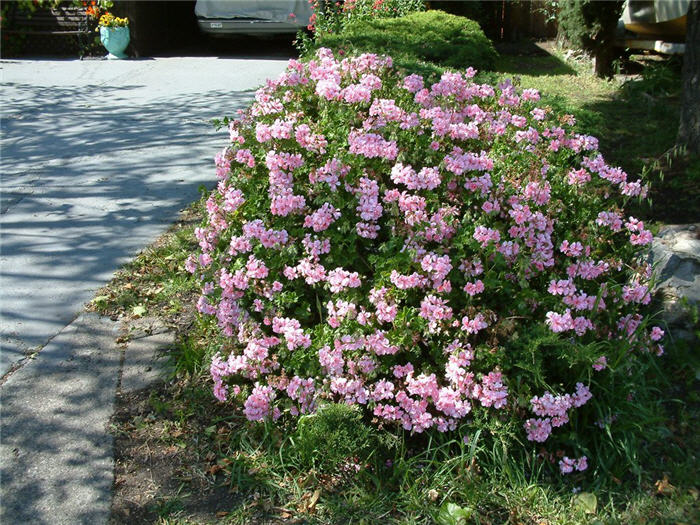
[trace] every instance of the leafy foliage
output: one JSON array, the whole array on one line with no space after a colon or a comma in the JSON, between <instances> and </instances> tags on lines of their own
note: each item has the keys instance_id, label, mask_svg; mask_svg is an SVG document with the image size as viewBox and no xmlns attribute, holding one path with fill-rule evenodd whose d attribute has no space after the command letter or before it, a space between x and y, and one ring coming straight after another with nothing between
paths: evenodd
<instances>
[{"instance_id":1,"label":"leafy foliage","mask_svg":"<svg viewBox=\"0 0 700 525\"><path fill-rule=\"evenodd\" d=\"M342 404L329 404L323 406L317 412L301 417L296 432L293 437L294 448L302 468L314 468L327 474L333 474L343 470L354 474L361 464L366 463L378 446L377 439L372 429L364 423L359 407Z\"/></svg>"},{"instance_id":2,"label":"leafy foliage","mask_svg":"<svg viewBox=\"0 0 700 525\"><path fill-rule=\"evenodd\" d=\"M586 50L593 54L595 58L595 70L597 75L601 77L612 77L613 73L614 42L617 23L624 6L623 0L617 0L613 2L599 2L591 0L573 0L568 2L563 2L559 14L559 33L560 37L574 47Z\"/></svg>"},{"instance_id":3,"label":"leafy foliage","mask_svg":"<svg viewBox=\"0 0 700 525\"><path fill-rule=\"evenodd\" d=\"M603 3L590 0L573 0L561 3L559 7L558 22L560 36L567 40L570 45L577 48L593 51L602 44L602 39L609 31L609 27L615 27L622 11L623 2L609 2Z\"/></svg>"},{"instance_id":4,"label":"leafy foliage","mask_svg":"<svg viewBox=\"0 0 700 525\"><path fill-rule=\"evenodd\" d=\"M310 29L317 33L341 33L349 23L359 23L381 18L392 18L401 17L413 12L423 11L425 7L423 0L346 0L342 2L334 2L326 0L310 0L315 13L311 20Z\"/></svg>"}]
</instances>

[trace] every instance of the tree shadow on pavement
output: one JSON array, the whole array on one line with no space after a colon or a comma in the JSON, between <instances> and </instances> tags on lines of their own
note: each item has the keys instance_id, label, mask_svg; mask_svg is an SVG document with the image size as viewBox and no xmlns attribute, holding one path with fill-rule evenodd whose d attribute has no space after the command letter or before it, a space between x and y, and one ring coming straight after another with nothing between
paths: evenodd
<instances>
[{"instance_id":1,"label":"tree shadow on pavement","mask_svg":"<svg viewBox=\"0 0 700 525\"><path fill-rule=\"evenodd\" d=\"M42 344L70 322L98 287L108 281L114 271L158 235L175 219L176 212L197 198L200 185L211 187L215 181L213 156L228 143L226 130L215 132L210 119L228 114L233 116L252 99L252 91L215 91L169 96L166 87L161 96L145 93L146 87L136 84L114 87L95 84L77 88L61 86L42 87L10 82L4 84L2 163L2 259L2 324L0 340L3 349L0 375L27 352Z\"/></svg>"}]
</instances>

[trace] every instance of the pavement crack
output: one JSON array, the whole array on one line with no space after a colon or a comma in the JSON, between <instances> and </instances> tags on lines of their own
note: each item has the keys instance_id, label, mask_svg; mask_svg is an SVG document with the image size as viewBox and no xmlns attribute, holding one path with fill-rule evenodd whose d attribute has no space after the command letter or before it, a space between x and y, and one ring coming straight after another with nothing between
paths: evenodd
<instances>
[{"instance_id":1,"label":"pavement crack","mask_svg":"<svg viewBox=\"0 0 700 525\"><path fill-rule=\"evenodd\" d=\"M22 194L17 198L7 203L4 207L0 208L0 215L4 215L7 214L11 207L13 207L20 203L23 200L28 197L28 196L33 194L33 192L29 192L31 193L26 193Z\"/></svg>"},{"instance_id":2,"label":"pavement crack","mask_svg":"<svg viewBox=\"0 0 700 525\"><path fill-rule=\"evenodd\" d=\"M46 346L50 344L50 343L79 317L80 313L76 313L65 326L64 326L57 332L52 335L44 344L34 347L26 352L24 357L12 364L5 374L0 377L0 387L2 387L10 377L20 370L30 362L34 360Z\"/></svg>"}]
</instances>

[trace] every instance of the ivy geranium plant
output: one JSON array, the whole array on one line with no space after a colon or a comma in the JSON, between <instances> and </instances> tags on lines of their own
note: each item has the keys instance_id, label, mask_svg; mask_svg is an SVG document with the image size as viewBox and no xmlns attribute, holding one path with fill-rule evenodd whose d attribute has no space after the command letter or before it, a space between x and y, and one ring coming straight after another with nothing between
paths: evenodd
<instances>
[{"instance_id":1,"label":"ivy geranium plant","mask_svg":"<svg viewBox=\"0 0 700 525\"><path fill-rule=\"evenodd\" d=\"M230 124L230 143L216 158L218 185L206 201L207 219L195 232L201 249L188 259L187 269L202 279L198 310L216 324L225 341L210 363L214 394L220 402L237 402L251 421L299 416L333 401L359 406L376 425L410 431L466 432L475 427L501 428L522 442L545 443L567 427L596 428L609 400L622 394L612 387L630 374L642 354L663 354L661 328L649 326L639 309L650 301L650 269L636 255L653 237L642 221L622 215L623 199L644 197L647 187L604 161L595 138L573 132L574 118L541 105L537 90L518 91L509 81L496 86L474 82L475 70L446 73L432 86L416 75L403 76L393 69L391 57L368 54L340 60L325 48L306 64L292 59L285 73L258 90L251 107ZM573 454L558 461L563 473L587 469L588 461L568 439Z\"/></svg>"}]
</instances>

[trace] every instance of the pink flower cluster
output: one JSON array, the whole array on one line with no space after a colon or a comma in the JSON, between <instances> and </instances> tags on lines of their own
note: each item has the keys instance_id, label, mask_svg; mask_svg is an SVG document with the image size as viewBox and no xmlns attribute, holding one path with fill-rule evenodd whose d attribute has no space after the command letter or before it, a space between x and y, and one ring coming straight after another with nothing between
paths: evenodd
<instances>
[{"instance_id":1,"label":"pink flower cluster","mask_svg":"<svg viewBox=\"0 0 700 525\"><path fill-rule=\"evenodd\" d=\"M580 471L585 471L588 467L588 460L586 456L583 456L577 459L573 459L565 456L559 461L560 472L563 474L567 474L571 473L575 470Z\"/></svg>"},{"instance_id":2,"label":"pink flower cluster","mask_svg":"<svg viewBox=\"0 0 700 525\"><path fill-rule=\"evenodd\" d=\"M252 107L229 127L231 144L215 158L218 185L206 203L206 224L195 231L200 250L187 259L186 268L201 280L202 294L196 306L230 341L212 359L210 369L216 398L223 401L239 395L247 418L254 421L311 412L324 402L359 404L380 423L417 432L454 430L476 414L518 418L529 441L545 442L593 397L587 384L593 367L597 379L616 372L621 359L633 359L635 349L663 351L661 328L647 329L638 308L650 302L649 270L634 258L636 248L651 243L651 234L641 221L623 214L615 195L644 196L646 188L598 155L596 139L573 132L574 119L537 106L540 94L533 89L519 93L509 81L495 87L474 82L475 71L449 72L431 86L419 75L400 76L391 69L391 59L368 55L338 60L326 49L307 63L291 61L287 72L258 90ZM516 399L530 398L535 382L559 385L562 376L550 377L561 354L572 373L567 393L546 392L530 399L531 417L524 417ZM586 469L587 459L563 458L561 472Z\"/></svg>"},{"instance_id":3,"label":"pink flower cluster","mask_svg":"<svg viewBox=\"0 0 700 525\"><path fill-rule=\"evenodd\" d=\"M441 182L441 176L437 167L428 167L422 168L417 174L411 166L405 166L400 163L396 163L392 169L391 174L391 180L397 184L404 184L410 190L417 190L424 189L431 190L439 186Z\"/></svg>"},{"instance_id":4,"label":"pink flower cluster","mask_svg":"<svg viewBox=\"0 0 700 525\"><path fill-rule=\"evenodd\" d=\"M395 141L389 141L384 139L381 135L373 133L365 133L358 131L353 131L348 135L349 152L357 155L361 155L369 159L376 158L383 158L389 160L394 160L398 153L397 145Z\"/></svg>"},{"instance_id":5,"label":"pink flower cluster","mask_svg":"<svg viewBox=\"0 0 700 525\"><path fill-rule=\"evenodd\" d=\"M532 398L530 402L533 413L541 417L528 419L525 423L525 427L528 440L540 442L546 441L550 434L552 429L566 424L569 420L569 416L568 411L573 408L581 407L591 399L592 395L587 387L581 383L577 383L575 392L571 394L559 395L555 396L549 392L545 392L541 397L536 396Z\"/></svg>"},{"instance_id":6,"label":"pink flower cluster","mask_svg":"<svg viewBox=\"0 0 700 525\"><path fill-rule=\"evenodd\" d=\"M304 222L304 227L311 228L316 232L320 232L325 230L336 220L341 217L341 212L330 204L325 202L322 207L311 214L306 216Z\"/></svg>"}]
</instances>

